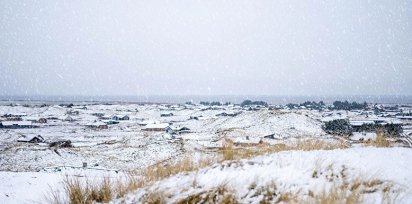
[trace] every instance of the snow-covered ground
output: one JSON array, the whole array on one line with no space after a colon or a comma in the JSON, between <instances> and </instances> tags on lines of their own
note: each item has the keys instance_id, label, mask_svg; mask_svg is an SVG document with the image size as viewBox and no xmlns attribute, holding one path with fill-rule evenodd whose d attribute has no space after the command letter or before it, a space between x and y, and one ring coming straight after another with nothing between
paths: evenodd
<instances>
[{"instance_id":1,"label":"snow-covered ground","mask_svg":"<svg viewBox=\"0 0 412 204\"><path fill-rule=\"evenodd\" d=\"M196 172L180 174L160 181L146 188L131 193L124 198L114 201L114 203L142 203L146 194L161 193L167 203L172 203L197 194L207 192L222 186L232 191L237 199L243 203L259 203L262 195L257 191L268 186L272 186L277 194L288 193L295 195L300 199L307 199L311 192L316 195L328 190L334 185L339 185L360 179L364 181L375 181L376 185L361 186L365 192L363 203L385 203L386 199L395 200L395 203L412 203L412 193L410 187L412 180L412 173L410 166L412 159L412 150L405 148L353 148L349 149L325 151L293 151L259 156L252 159L237 161L229 161L222 164L217 164ZM382 197L384 188L390 186L389 197Z\"/></svg>"},{"instance_id":2,"label":"snow-covered ground","mask_svg":"<svg viewBox=\"0 0 412 204\"><path fill-rule=\"evenodd\" d=\"M244 111L236 117L217 117L216 115L226 110L210 110L202 111L194 109L168 110L175 115L171 117L159 117L166 108L158 105L146 106L133 105L88 105L87 110L62 107L58 106L29 108L20 106L13 107L7 106L0 106L0 115L11 113L25 113L29 116L45 117L66 118L68 111L79 111L79 115L70 115L76 121L69 121L49 119L46 124L38 124L40 128L26 129L0 129L0 135L1 139L0 150L2 157L0 161L0 171L39 171L48 166L65 165L79 165L83 162L108 168L117 168L125 170L144 167L160 161L186 153L185 147L192 149L193 145L198 146L214 147L219 145L222 137L228 137L236 141L245 141L247 136L250 141L245 142L258 142L264 135L275 134L280 138L309 136L314 137L325 135L321 128L321 122L315 118L319 117L318 113L306 111L295 112L287 111ZM190 133L178 136L183 140L170 140L164 139L164 132L146 132L141 130L139 123L146 120L173 123L173 126L190 127ZM41 135L46 141L71 140L75 148L65 149L58 149L50 148L45 144L18 143L17 139L23 135ZM130 120L122 121L118 124L110 125L108 129L94 130L84 126L100 119L92 113L102 113L108 116L116 114L128 115ZM190 116L200 116L208 117L204 120L189 120Z\"/></svg>"},{"instance_id":3,"label":"snow-covered ground","mask_svg":"<svg viewBox=\"0 0 412 204\"><path fill-rule=\"evenodd\" d=\"M75 168L67 167L65 168L59 168L59 171L55 171L51 170L38 172L0 172L0 199L1 203L14 203L18 204L23 203L47 203L52 196L53 193L65 198L64 187L64 180L66 177L73 178L79 178L83 181L97 182L103 178L111 178L114 180L119 180L125 177L124 173L107 170L91 169Z\"/></svg>"},{"instance_id":4,"label":"snow-covered ground","mask_svg":"<svg viewBox=\"0 0 412 204\"><path fill-rule=\"evenodd\" d=\"M102 177L107 173L104 169L115 170L120 173L132 170L138 170L157 163L180 158L184 156L201 154L202 150L208 150L221 146L224 138L228 138L237 143L286 143L301 138L335 139L321 129L324 113L312 110L270 110L266 109L251 111L232 106L212 109L198 106L192 107L151 104L144 105L134 104L116 104L112 105L94 104L81 104L69 108L56 105L31 107L0 105L0 116L12 113L25 113L23 120L38 117L47 118L47 123L35 123L39 128L21 129L0 129L0 200L6 203L30 203L41 200L50 188L61 189L64 175L94 177ZM313 179L305 180L314 168L324 165L333 165L333 170L342 170L344 165L352 175L378 175L380 179L398 183L404 185L408 184L399 180L400 176L407 174L406 168L410 157L409 149L393 148L388 149L357 148L345 150L306 152L291 152L262 156L233 166L221 168L211 167L201 171L196 179L201 183L203 190L213 187L223 180L228 179L231 186L239 185L237 196L246 193L245 186L257 178L260 186L271 180L275 180L280 190L287 190L304 196L299 190L326 187L322 179ZM148 121L170 123L175 127L187 127L191 132L171 137L163 131L157 132L142 131L142 124ZM23 135L40 135L48 142L63 140L70 140L74 147L68 148L49 147L46 143L26 143L16 142ZM86 126L101 120L95 113L107 115L128 115L131 120L121 121L117 124L108 125L108 129L92 129ZM149 188L165 190L173 187L176 178L181 179L181 185L185 187L196 174L190 174L185 176L179 175ZM55 167L68 166L81 166L86 162L89 168L77 168L75 170L49 171ZM140 195L150 189L143 189L130 195L125 201L140 200ZM332 112L347 117L358 117L358 112ZM213 172L218 176L213 182L207 181ZM217 116L222 113L240 113L235 116ZM161 113L173 113L171 117L161 117ZM235 176L242 176L245 181L237 181ZM186 195L196 192L196 189L189 189ZM392 178L390 172L400 172ZM74 121L65 121L69 115ZM365 162L366 167L358 165ZM178 195L170 199L179 199ZM263 137L270 135L272 139ZM8 119L1 117L0 121ZM78 111L78 114L69 113ZM115 171L109 171L110 175Z\"/></svg>"}]
</instances>

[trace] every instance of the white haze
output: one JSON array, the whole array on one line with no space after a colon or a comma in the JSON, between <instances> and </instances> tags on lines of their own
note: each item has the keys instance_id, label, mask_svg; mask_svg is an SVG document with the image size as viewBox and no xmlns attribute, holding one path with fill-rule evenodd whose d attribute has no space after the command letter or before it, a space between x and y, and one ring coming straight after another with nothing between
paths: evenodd
<instances>
[{"instance_id":1,"label":"white haze","mask_svg":"<svg viewBox=\"0 0 412 204\"><path fill-rule=\"evenodd\" d=\"M1 0L0 8L0 95L214 95L218 94L315 95L335 95L339 94L358 95L395 95L412 94L412 1L406 0L342 0L326 1L278 0L274 1L252 0L206 0L202 1L186 0L115 1L89 0L49 1Z\"/></svg>"}]
</instances>

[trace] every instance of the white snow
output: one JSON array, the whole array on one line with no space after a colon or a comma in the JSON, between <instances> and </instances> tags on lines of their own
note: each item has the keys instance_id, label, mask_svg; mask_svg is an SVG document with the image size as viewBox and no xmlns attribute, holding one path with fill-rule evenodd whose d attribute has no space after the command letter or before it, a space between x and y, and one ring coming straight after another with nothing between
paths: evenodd
<instances>
[{"instance_id":1,"label":"white snow","mask_svg":"<svg viewBox=\"0 0 412 204\"><path fill-rule=\"evenodd\" d=\"M75 109L80 114L68 115L69 111L74 109L57 106L36 107L10 106L0 105L0 115L12 112L26 112L28 117L38 117L47 118L47 123L37 124L39 128L29 129L0 129L0 189L1 199L9 203L28 203L42 197L38 193L49 190L45 182L55 186L61 181L62 173L50 172L49 169L58 166L80 166L86 161L90 167L105 169L117 169L121 172L132 170L141 169L158 162L176 159L186 155L198 155L205 150L221 147L223 138L227 138L240 143L257 143L261 141L272 143L286 143L303 138L333 139L333 136L326 134L321 127L324 113L310 110L270 110L244 111L235 117L227 116L215 116L223 111L231 113L240 108L235 106L226 106L215 110L211 109L203 110L197 106L191 107L158 105L118 104L112 105L84 104L88 109ZM314 168L313 159L317 156L325 166L329 163L344 164L346 158L352 166L354 175L361 168L360 164L379 161L382 166L387 162L387 171L404 171L398 167L400 163L392 164L383 153L395 158L399 158L398 163L406 157L397 153L409 155L408 149L393 148L386 150L367 148L322 152L296 152L277 154L251 160L262 163L254 167L246 165L247 168L257 173L245 173L236 168L227 171L217 172L215 183L206 181L214 176L205 172L203 178L201 173L198 177L207 188L211 187L224 179L230 179L232 174L246 179L241 185L246 185L253 180L253 176L263 175L271 179L277 179L283 190L298 189L294 185L302 184L305 189L314 186L323 186L326 184L311 179L308 184L296 183L295 177L306 180L308 172ZM49 142L61 140L71 140L75 148L51 148L46 144L20 143L16 141L23 135L39 135ZM97 129L87 128L86 124L104 124L92 113L102 113L106 115L127 115L131 118L118 124L108 125L108 129ZM157 132L143 131L144 125L165 127L171 123L171 127L187 127L191 132L172 136L163 131ZM350 118L358 117L359 113L336 111L329 114ZM160 112L170 112L174 115L166 118L160 117ZM24 189L35 188L32 194L24 195ZM164 186L159 184L158 188L172 186L166 179ZM72 117L76 121L64 121L68 116ZM182 182L188 182L189 177L182 177ZM273 139L262 138L268 135L274 135ZM372 161L361 160L365 155ZM276 167L275 163L281 164L276 171L272 171ZM356 135L350 139L356 140L361 139ZM277 172L276 176L266 172ZM373 173L377 172L372 168L368 168ZM371 159L372 155L376 155L376 159ZM208 171L217 171L210 167ZM191 119L198 116L199 120ZM409 162L409 157L403 161ZM264 177L259 182L264 183ZM194 191L189 188L189 193Z\"/></svg>"},{"instance_id":2,"label":"white snow","mask_svg":"<svg viewBox=\"0 0 412 204\"><path fill-rule=\"evenodd\" d=\"M237 198L242 198L242 203L255 203L259 201L247 195L252 195L250 185L264 186L274 182L279 192L290 192L303 198L308 195L309 190L315 193L320 193L334 184L359 178L370 179L377 179L384 182L393 184L395 189L399 191L402 199L399 203L412 203L412 195L409 187L412 180L412 172L409 165L412 161L412 150L405 148L354 148L350 149L328 151L295 151L266 155L238 162L228 162L203 169L197 172L180 174L158 182L146 188L130 193L127 197L114 201L114 203L138 203L144 194L155 192L162 192L166 193L167 202L176 201L186 196L207 191L222 185L234 190ZM376 193L366 196L365 203L382 203L382 198Z\"/></svg>"}]
</instances>

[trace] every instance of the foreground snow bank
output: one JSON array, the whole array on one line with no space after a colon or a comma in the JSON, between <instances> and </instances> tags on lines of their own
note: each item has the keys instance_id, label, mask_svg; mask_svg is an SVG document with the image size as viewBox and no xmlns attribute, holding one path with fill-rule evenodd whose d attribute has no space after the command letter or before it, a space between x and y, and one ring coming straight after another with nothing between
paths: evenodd
<instances>
[{"instance_id":1,"label":"foreground snow bank","mask_svg":"<svg viewBox=\"0 0 412 204\"><path fill-rule=\"evenodd\" d=\"M54 174L42 172L0 172L0 199L2 203L35 203L41 201L44 197L48 189L58 188L62 189L64 187L59 182L62 178L60 174Z\"/></svg>"},{"instance_id":2,"label":"foreground snow bank","mask_svg":"<svg viewBox=\"0 0 412 204\"><path fill-rule=\"evenodd\" d=\"M316 195L328 190L335 185L341 185L359 180L370 181L377 181L362 192L365 194L363 202L368 203L383 203L382 191L386 192L385 187L390 186L390 199L394 199L395 195L402 199L401 203L412 203L412 196L408 186L412 181L412 171L410 171L410 165L412 161L412 150L404 148L371 148L357 148L327 151L293 151L259 156L250 160L233 161L214 165L196 172L180 174L158 182L145 188L129 194L124 198L112 202L115 203L140 203L155 193L163 195L162 199L167 203L176 202L191 196L205 192L209 192L222 186L232 191L236 199L244 203L258 203L263 196L256 196L263 187L272 186L279 193L289 193L301 199L307 198L312 195Z\"/></svg>"},{"instance_id":3,"label":"foreground snow bank","mask_svg":"<svg viewBox=\"0 0 412 204\"><path fill-rule=\"evenodd\" d=\"M77 178L81 181L85 181L85 179L91 182L97 182L105 178L112 178L113 180L117 180L126 176L121 173L117 173L113 171L106 171L90 169L85 169L79 168L75 169L71 168L61 168L60 171L26 172L0 172L0 203L20 203L47 203L49 198L51 198L51 193L58 194L62 197L63 200L67 199L65 190L64 180L66 176L72 178Z\"/></svg>"}]
</instances>

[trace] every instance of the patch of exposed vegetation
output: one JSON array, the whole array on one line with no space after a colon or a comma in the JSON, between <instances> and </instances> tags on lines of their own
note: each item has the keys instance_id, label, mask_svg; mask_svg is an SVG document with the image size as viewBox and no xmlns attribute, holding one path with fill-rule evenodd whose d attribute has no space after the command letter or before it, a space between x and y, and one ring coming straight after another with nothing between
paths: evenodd
<instances>
[{"instance_id":1,"label":"patch of exposed vegetation","mask_svg":"<svg viewBox=\"0 0 412 204\"><path fill-rule=\"evenodd\" d=\"M275 144L261 143L254 145L250 145L237 147L230 139L225 139L223 146L220 152L222 156L222 160L235 160L240 159L251 158L256 156L270 153L274 153L284 151L300 150L304 151L321 150L346 149L345 148L350 148L350 144L342 140L332 141L328 141L316 139L302 139L290 144Z\"/></svg>"},{"instance_id":2,"label":"patch of exposed vegetation","mask_svg":"<svg viewBox=\"0 0 412 204\"><path fill-rule=\"evenodd\" d=\"M390 147L391 145L390 141L388 139L387 135L385 131L377 131L376 136L376 138L371 140L369 140L365 143L369 146L382 147Z\"/></svg>"}]
</instances>

